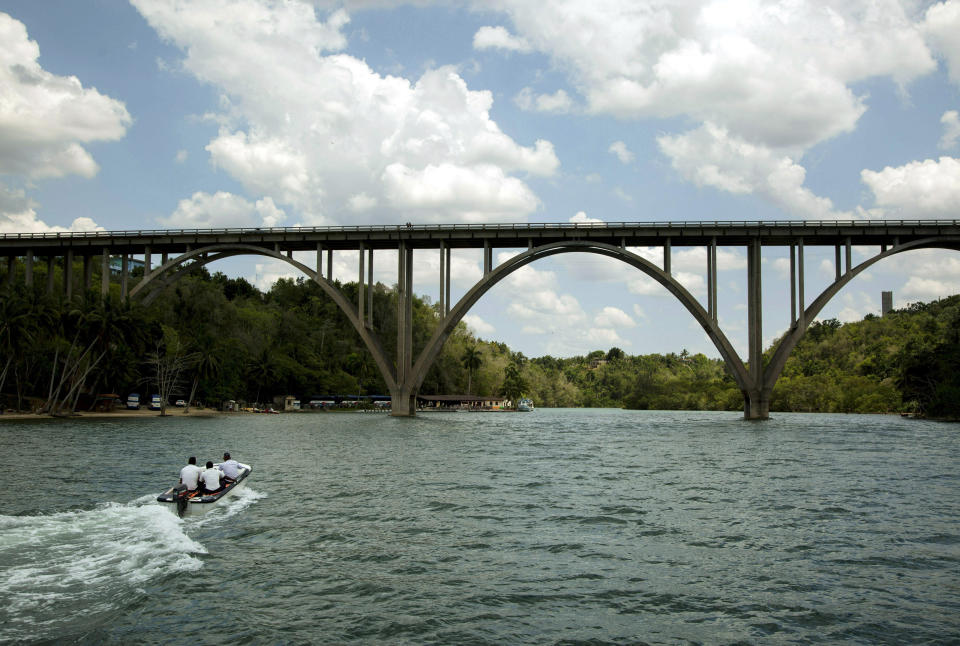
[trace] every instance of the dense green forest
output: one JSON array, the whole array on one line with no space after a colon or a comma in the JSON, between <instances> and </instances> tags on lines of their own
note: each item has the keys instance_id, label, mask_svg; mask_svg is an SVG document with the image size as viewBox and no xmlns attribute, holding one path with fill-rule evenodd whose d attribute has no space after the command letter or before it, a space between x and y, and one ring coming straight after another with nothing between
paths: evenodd
<instances>
[{"instance_id":1,"label":"dense green forest","mask_svg":"<svg viewBox=\"0 0 960 646\"><path fill-rule=\"evenodd\" d=\"M0 391L5 407L56 413L94 405L94 393L155 392L159 391L213 405L229 399L248 402L270 402L275 395L292 394L304 399L333 394L388 394L375 364L346 318L316 284L307 280L278 280L266 294L245 281L195 268L148 306L120 299L116 283L106 300L94 291L68 302L47 292L43 266L32 289L18 281L0 290ZM960 295L844 325L835 320L816 321L790 357L772 397L771 410L826 412L909 412L931 416L960 417ZM422 385L421 394L527 395L542 407L625 407L643 409L742 410L743 398L722 361L687 352L630 356L617 347L571 358L528 358L501 343L479 340L461 323L450 337ZM374 323L388 353L392 354L396 343L394 290L378 283L374 290ZM414 352L419 352L439 321L439 309L427 299L414 298ZM337 285L349 299L356 301L356 284Z\"/></svg>"}]
</instances>

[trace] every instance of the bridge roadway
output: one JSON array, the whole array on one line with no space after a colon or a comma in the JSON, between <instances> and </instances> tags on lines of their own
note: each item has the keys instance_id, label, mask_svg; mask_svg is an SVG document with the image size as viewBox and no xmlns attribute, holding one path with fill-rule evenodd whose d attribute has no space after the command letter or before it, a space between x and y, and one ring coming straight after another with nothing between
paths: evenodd
<instances>
[{"instance_id":1,"label":"bridge roadway","mask_svg":"<svg viewBox=\"0 0 960 646\"><path fill-rule=\"evenodd\" d=\"M524 265L559 253L584 252L616 258L646 273L678 298L704 328L726 362L743 393L745 419L768 418L770 394L788 356L823 306L859 273L876 262L894 254L925 248L960 250L960 220L823 220L819 221L753 221L645 222L487 224L189 229L0 234L0 256L6 256L7 282L14 282L18 258L22 258L24 281L31 285L36 258L47 260L47 290L53 292L56 260L73 269L76 258L83 260L82 285L90 287L94 257L101 257L101 293L110 291L110 256L120 256L120 295L150 300L192 267L237 255L263 255L287 262L316 282L343 310L372 354L391 392L393 415L413 415L417 390L454 326L489 288ZM735 352L717 320L717 246L745 246L747 251L748 360L744 362ZM791 326L765 367L762 360L761 252L764 246L790 247ZM440 249L440 325L417 357L412 356L412 282L414 250ZM397 351L395 360L386 356L372 316L374 250L397 250ZM706 246L707 303L705 307L671 275L672 247ZM836 275L834 282L808 304L804 292L804 246L834 246ZM483 248L483 277L455 304L450 301L451 250ZM358 302L350 303L331 280L334 251L358 251ZM663 262L657 265L629 250L638 247L661 247ZM128 265L133 256L143 256L144 276L133 285ZM876 246L879 252L854 267L853 247ZM497 267L493 266L493 249L518 249L522 251ZM62 274L62 290L68 300L73 295L74 270ZM293 257L294 252L316 253L316 262L309 265Z\"/></svg>"}]
</instances>

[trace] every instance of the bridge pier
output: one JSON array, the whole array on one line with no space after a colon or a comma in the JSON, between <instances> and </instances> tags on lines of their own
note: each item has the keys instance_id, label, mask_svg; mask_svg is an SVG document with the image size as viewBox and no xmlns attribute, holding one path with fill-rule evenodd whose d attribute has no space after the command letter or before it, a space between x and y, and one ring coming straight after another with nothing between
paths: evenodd
<instances>
[{"instance_id":1,"label":"bridge pier","mask_svg":"<svg viewBox=\"0 0 960 646\"><path fill-rule=\"evenodd\" d=\"M765 420L769 418L769 412L771 391L767 389L742 390L744 397L744 420Z\"/></svg>"}]
</instances>

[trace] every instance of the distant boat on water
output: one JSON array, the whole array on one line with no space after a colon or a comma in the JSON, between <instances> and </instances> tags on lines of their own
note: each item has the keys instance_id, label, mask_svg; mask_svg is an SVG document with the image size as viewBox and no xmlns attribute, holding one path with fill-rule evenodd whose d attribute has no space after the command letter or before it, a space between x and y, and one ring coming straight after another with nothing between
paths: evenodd
<instances>
[{"instance_id":1,"label":"distant boat on water","mask_svg":"<svg viewBox=\"0 0 960 646\"><path fill-rule=\"evenodd\" d=\"M523 398L518 402L517 409L518 412L534 412L535 408L532 400L528 398Z\"/></svg>"}]
</instances>

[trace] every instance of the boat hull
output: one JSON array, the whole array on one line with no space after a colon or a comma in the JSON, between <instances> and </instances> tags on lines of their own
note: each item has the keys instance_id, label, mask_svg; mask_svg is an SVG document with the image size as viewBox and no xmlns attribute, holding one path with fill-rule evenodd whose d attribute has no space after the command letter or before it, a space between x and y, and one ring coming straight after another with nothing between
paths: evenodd
<instances>
[{"instance_id":1,"label":"boat hull","mask_svg":"<svg viewBox=\"0 0 960 646\"><path fill-rule=\"evenodd\" d=\"M211 510L216 507L218 503L227 498L243 487L252 469L249 465L241 464L241 471L236 481L226 486L215 494L205 495L198 494L188 498L182 514L178 511L176 485L158 496L156 500L175 513L182 516L189 515L199 515Z\"/></svg>"}]
</instances>

